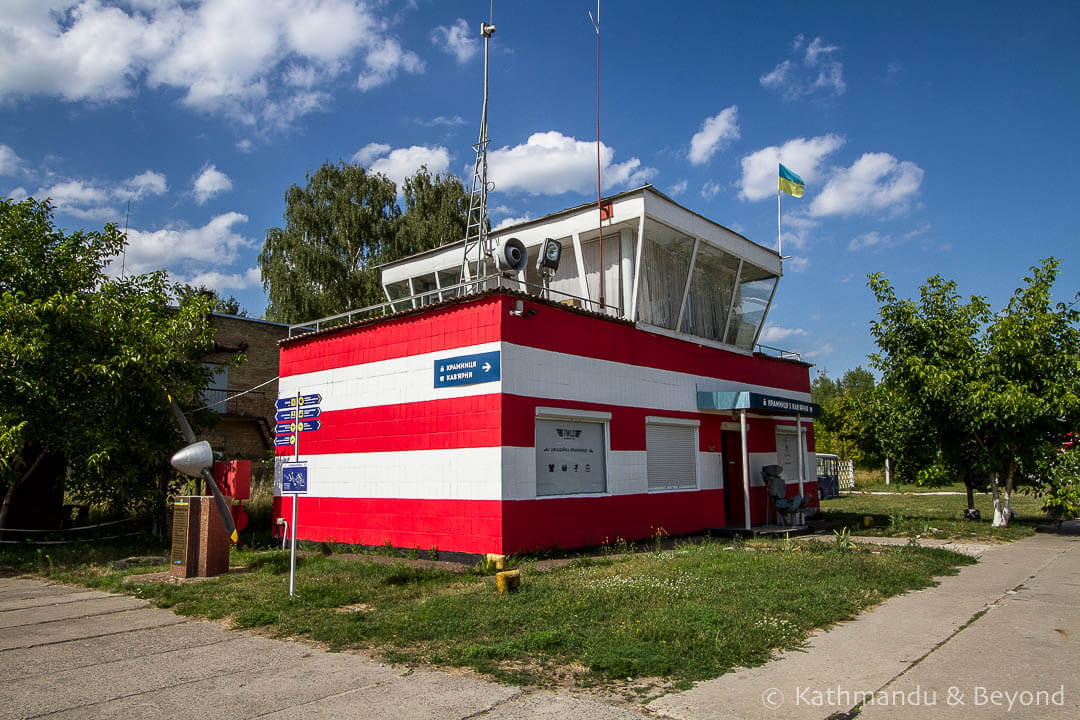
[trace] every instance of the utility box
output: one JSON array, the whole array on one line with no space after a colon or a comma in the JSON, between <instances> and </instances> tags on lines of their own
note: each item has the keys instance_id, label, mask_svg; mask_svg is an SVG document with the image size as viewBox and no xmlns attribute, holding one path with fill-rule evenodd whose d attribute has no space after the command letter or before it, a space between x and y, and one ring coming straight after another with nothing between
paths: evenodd
<instances>
[{"instance_id":1,"label":"utility box","mask_svg":"<svg viewBox=\"0 0 1080 720\"><path fill-rule=\"evenodd\" d=\"M174 502L174 506L170 571L172 577L183 578L216 576L228 572L230 543L221 520L215 507L214 498L209 496L187 496L178 498Z\"/></svg>"}]
</instances>

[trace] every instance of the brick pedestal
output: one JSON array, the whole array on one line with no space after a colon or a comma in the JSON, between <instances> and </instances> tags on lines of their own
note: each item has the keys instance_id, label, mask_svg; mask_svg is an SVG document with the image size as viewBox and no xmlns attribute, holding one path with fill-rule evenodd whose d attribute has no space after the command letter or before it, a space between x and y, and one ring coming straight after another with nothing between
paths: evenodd
<instances>
[{"instance_id":1,"label":"brick pedestal","mask_svg":"<svg viewBox=\"0 0 1080 720\"><path fill-rule=\"evenodd\" d=\"M211 496L187 496L178 498L174 502L173 541L170 565L170 575L180 578L216 576L228 572L230 543Z\"/></svg>"}]
</instances>

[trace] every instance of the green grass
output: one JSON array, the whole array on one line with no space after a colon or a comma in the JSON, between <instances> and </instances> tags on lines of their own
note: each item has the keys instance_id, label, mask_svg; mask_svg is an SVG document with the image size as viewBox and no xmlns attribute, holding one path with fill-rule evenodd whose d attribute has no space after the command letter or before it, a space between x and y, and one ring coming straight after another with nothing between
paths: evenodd
<instances>
[{"instance_id":1,"label":"green grass","mask_svg":"<svg viewBox=\"0 0 1080 720\"><path fill-rule=\"evenodd\" d=\"M910 493L892 495L845 494L838 498L821 501L822 519L832 524L850 527L853 534L877 536L916 536L986 542L1010 541L1033 535L1036 526L1047 523L1046 515L1041 509L1041 501L1030 496L1014 493L1011 506L1018 516L1005 528L992 528L993 509L992 496L976 493L975 505L983 518L977 522L965 521L961 518L967 506L966 495L937 495ZM872 528L863 528L863 516L873 516Z\"/></svg>"},{"instance_id":2,"label":"green grass","mask_svg":"<svg viewBox=\"0 0 1080 720\"><path fill-rule=\"evenodd\" d=\"M183 615L229 621L235 627L256 628L273 636L306 638L334 649L371 648L388 661L468 667L506 681L540 685L553 683L612 684L631 678L656 678L652 684L681 688L691 681L715 677L733 668L764 663L776 650L799 646L812 630L846 619L894 594L926 586L971 559L936 549L902 547L887 549L860 547L844 552L823 543L807 543L785 552L783 541L727 544L707 541L628 557L590 557L547 572L538 572L525 560L521 591L502 597L495 592L493 577L416 569L404 563L389 565L312 554L299 559L296 600L287 597L288 555L283 552L234 552L233 561L252 569L201 583L121 585L122 574L106 565L79 563L76 555L52 557L48 562L26 550L0 552L0 564L66 581L135 594Z\"/></svg>"}]
</instances>

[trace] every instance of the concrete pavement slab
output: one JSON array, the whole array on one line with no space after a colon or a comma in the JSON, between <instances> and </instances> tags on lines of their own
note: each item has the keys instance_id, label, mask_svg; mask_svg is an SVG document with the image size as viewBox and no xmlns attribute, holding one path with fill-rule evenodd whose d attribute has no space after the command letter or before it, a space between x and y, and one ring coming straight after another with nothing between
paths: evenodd
<instances>
[{"instance_id":1,"label":"concrete pavement slab","mask_svg":"<svg viewBox=\"0 0 1080 720\"><path fill-rule=\"evenodd\" d=\"M0 577L0 600L21 599L43 596L50 596L68 593L76 593L84 591L84 588L80 588L54 584L34 579L8 576L10 577Z\"/></svg>"},{"instance_id":2,"label":"concrete pavement slab","mask_svg":"<svg viewBox=\"0 0 1080 720\"><path fill-rule=\"evenodd\" d=\"M110 614L138 608L148 607L148 603L144 600L123 596L111 596L107 595L72 603L52 604L0 612L0 629L68 619Z\"/></svg>"},{"instance_id":3,"label":"concrete pavement slab","mask_svg":"<svg viewBox=\"0 0 1080 720\"><path fill-rule=\"evenodd\" d=\"M135 630L107 635L0 651L0 683L51 673L55 673L145 656L165 653L186 648L226 641L235 636L210 623L198 622L185 622Z\"/></svg>"},{"instance_id":4,"label":"concrete pavement slab","mask_svg":"<svg viewBox=\"0 0 1080 720\"><path fill-rule=\"evenodd\" d=\"M266 716L266 720L291 720L298 717L315 720L352 720L356 718L393 718L397 720L448 720L471 717L497 707L521 694L520 689L471 677L459 677L440 672L417 672L376 685L354 689L312 702L284 709Z\"/></svg>"},{"instance_id":5,"label":"concrete pavement slab","mask_svg":"<svg viewBox=\"0 0 1080 720\"><path fill-rule=\"evenodd\" d=\"M86 617L81 617L0 629L0 651L15 648L25 648L86 638L99 637L140 629L187 623L187 619L176 615L166 610L157 610L149 608L142 608L93 617L92 622Z\"/></svg>"},{"instance_id":6,"label":"concrete pavement slab","mask_svg":"<svg viewBox=\"0 0 1080 720\"><path fill-rule=\"evenodd\" d=\"M482 716L484 720L643 720L646 716L642 713L629 709L614 706L597 700L560 695L550 692L537 692L522 695L495 708Z\"/></svg>"},{"instance_id":7,"label":"concrete pavement slab","mask_svg":"<svg viewBox=\"0 0 1080 720\"><path fill-rule=\"evenodd\" d=\"M0 600L0 613L7 611L73 603L91 599L98 599L110 597L108 593L96 591L87 591L56 594L55 593L27 598L16 598L4 600Z\"/></svg>"},{"instance_id":8,"label":"concrete pavement slab","mask_svg":"<svg viewBox=\"0 0 1080 720\"><path fill-rule=\"evenodd\" d=\"M137 693L94 704L75 707L49 716L51 720L110 720L116 718L158 720L203 720L210 718L241 720L259 717L358 689L372 687L392 681L400 675L394 670L350 654L336 654L313 651L287 663L253 670L242 668L210 678ZM357 704L353 717L365 717L363 702Z\"/></svg>"},{"instance_id":9,"label":"concrete pavement slab","mask_svg":"<svg viewBox=\"0 0 1080 720\"><path fill-rule=\"evenodd\" d=\"M0 705L0 720L12 720L33 717L193 682L241 671L256 671L261 668L295 661L310 651L302 646L239 634L230 634L225 630L218 628L225 641L167 652L40 675L0 684L0 695L12 699ZM186 627L173 630L178 633L186 631Z\"/></svg>"}]
</instances>

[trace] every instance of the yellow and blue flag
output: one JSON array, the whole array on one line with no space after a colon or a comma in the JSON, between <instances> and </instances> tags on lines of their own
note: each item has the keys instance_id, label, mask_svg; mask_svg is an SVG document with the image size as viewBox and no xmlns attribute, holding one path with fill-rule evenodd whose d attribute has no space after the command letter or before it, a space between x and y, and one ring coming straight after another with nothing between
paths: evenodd
<instances>
[{"instance_id":1,"label":"yellow and blue flag","mask_svg":"<svg viewBox=\"0 0 1080 720\"><path fill-rule=\"evenodd\" d=\"M802 197L804 192L805 184L801 177L787 168L783 164L779 164L779 190L795 197Z\"/></svg>"}]
</instances>

